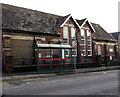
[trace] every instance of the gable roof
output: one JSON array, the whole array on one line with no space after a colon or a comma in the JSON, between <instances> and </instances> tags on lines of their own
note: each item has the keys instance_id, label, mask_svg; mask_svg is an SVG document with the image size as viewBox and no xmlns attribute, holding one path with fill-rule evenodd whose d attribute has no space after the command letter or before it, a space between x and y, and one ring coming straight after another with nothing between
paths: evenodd
<instances>
[{"instance_id":1,"label":"gable roof","mask_svg":"<svg viewBox=\"0 0 120 97\"><path fill-rule=\"evenodd\" d=\"M66 19L71 15L69 14L63 17L58 18L57 23L57 24L62 25Z\"/></svg>"},{"instance_id":2,"label":"gable roof","mask_svg":"<svg viewBox=\"0 0 120 97\"><path fill-rule=\"evenodd\" d=\"M99 24L91 23L93 26L95 30L95 33L93 33L93 39L97 40L110 41L115 41L115 38L104 30Z\"/></svg>"},{"instance_id":3,"label":"gable roof","mask_svg":"<svg viewBox=\"0 0 120 97\"><path fill-rule=\"evenodd\" d=\"M80 28L81 29L86 22L88 23L90 27L93 31L94 33L95 31L95 30L91 23L89 22L87 18L81 20L77 20L78 24L79 22Z\"/></svg>"},{"instance_id":4,"label":"gable roof","mask_svg":"<svg viewBox=\"0 0 120 97\"><path fill-rule=\"evenodd\" d=\"M71 18L72 18L75 23L78 27L80 30L80 27L77 21L73 18L71 14L69 14L64 21L60 26L61 27L63 27L66 22Z\"/></svg>"},{"instance_id":5,"label":"gable roof","mask_svg":"<svg viewBox=\"0 0 120 97\"><path fill-rule=\"evenodd\" d=\"M77 20L77 21L80 26L82 26L82 25L85 21L87 18L79 20Z\"/></svg>"},{"instance_id":6,"label":"gable roof","mask_svg":"<svg viewBox=\"0 0 120 97\"><path fill-rule=\"evenodd\" d=\"M61 22L65 20L63 19L67 17L65 17L51 14L38 11L24 8L14 6L5 4L0 4L2 7L2 29L5 30L18 30L23 31L34 32L39 34L43 33L41 34L48 33L46 34L60 35L59 31L58 33L57 31L55 25L56 27L56 23L60 21Z\"/></svg>"},{"instance_id":7,"label":"gable roof","mask_svg":"<svg viewBox=\"0 0 120 97\"><path fill-rule=\"evenodd\" d=\"M115 32L114 33L110 33L117 41L120 34L120 32Z\"/></svg>"}]
</instances>

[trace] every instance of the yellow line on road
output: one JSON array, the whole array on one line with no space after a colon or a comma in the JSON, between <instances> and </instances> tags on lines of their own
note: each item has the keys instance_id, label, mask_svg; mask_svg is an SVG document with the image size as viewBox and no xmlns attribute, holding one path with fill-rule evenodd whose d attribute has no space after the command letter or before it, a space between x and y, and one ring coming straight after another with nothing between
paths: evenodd
<instances>
[{"instance_id":1,"label":"yellow line on road","mask_svg":"<svg viewBox=\"0 0 120 97\"><path fill-rule=\"evenodd\" d=\"M9 83L5 82L0 82L0 85L9 85Z\"/></svg>"}]
</instances>

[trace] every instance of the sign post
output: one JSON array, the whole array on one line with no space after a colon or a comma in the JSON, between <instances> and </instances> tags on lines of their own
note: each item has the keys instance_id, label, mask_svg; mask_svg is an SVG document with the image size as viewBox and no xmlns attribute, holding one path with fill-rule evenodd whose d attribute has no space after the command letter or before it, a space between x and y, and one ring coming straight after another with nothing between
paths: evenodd
<instances>
[{"instance_id":1,"label":"sign post","mask_svg":"<svg viewBox=\"0 0 120 97\"><path fill-rule=\"evenodd\" d=\"M76 70L76 54L75 49L77 49L77 46L73 46L74 52L74 69L75 73L77 73Z\"/></svg>"}]
</instances>

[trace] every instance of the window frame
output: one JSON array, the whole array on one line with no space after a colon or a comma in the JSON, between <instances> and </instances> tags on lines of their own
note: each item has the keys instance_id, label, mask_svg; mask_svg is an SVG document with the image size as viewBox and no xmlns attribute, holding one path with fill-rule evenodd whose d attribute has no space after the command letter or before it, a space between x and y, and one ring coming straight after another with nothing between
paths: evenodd
<instances>
[{"instance_id":1,"label":"window frame","mask_svg":"<svg viewBox=\"0 0 120 97\"><path fill-rule=\"evenodd\" d=\"M86 56L86 39L85 35L85 29L81 29L81 42L82 47L82 51L83 53L84 51L83 56ZM83 44L82 39L84 42ZM82 35L83 37L85 38L82 38ZM84 32L82 32L83 30ZM84 48L84 49L83 50L83 48ZM84 33L84 34L83 34L83 33Z\"/></svg>"},{"instance_id":2,"label":"window frame","mask_svg":"<svg viewBox=\"0 0 120 97\"><path fill-rule=\"evenodd\" d=\"M87 47L88 45L87 49L90 45L90 49L86 50L89 52L90 50L91 54L88 53L88 56L92 56L92 42L91 35L91 31L88 29L86 29L87 37L87 44L88 44ZM90 39L88 39L88 31L89 33ZM89 41L90 43L89 45L88 43Z\"/></svg>"},{"instance_id":3,"label":"window frame","mask_svg":"<svg viewBox=\"0 0 120 97\"><path fill-rule=\"evenodd\" d=\"M69 31L68 26L63 26L63 39L64 43L65 44L69 44ZM67 42L64 41L66 38L67 40ZM68 30L65 29L66 27L67 29ZM66 35L66 33L67 33L67 34Z\"/></svg>"}]
</instances>

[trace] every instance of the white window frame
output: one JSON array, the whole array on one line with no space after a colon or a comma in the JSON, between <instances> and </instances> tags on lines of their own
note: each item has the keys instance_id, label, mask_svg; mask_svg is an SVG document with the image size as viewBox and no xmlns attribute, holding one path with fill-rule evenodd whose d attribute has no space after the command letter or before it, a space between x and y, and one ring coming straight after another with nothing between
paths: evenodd
<instances>
[{"instance_id":1,"label":"white window frame","mask_svg":"<svg viewBox=\"0 0 120 97\"><path fill-rule=\"evenodd\" d=\"M90 44L87 46L90 46L90 49L87 51L91 51L91 54L87 56L92 56L92 44L91 33L89 29L87 29L87 34L89 30L90 36L90 40L87 39L87 42L90 41ZM88 38L88 33L87 36Z\"/></svg>"},{"instance_id":2,"label":"white window frame","mask_svg":"<svg viewBox=\"0 0 120 97\"><path fill-rule=\"evenodd\" d=\"M76 54L74 56L72 53L72 57L77 56L77 49L76 49L72 49L72 52L74 52L74 50L75 50Z\"/></svg>"},{"instance_id":3,"label":"white window frame","mask_svg":"<svg viewBox=\"0 0 120 97\"><path fill-rule=\"evenodd\" d=\"M81 36L82 38L82 30L84 31L84 36L83 34L84 38L84 39L81 38L81 41L84 40L84 44L80 44L83 46L84 46L85 49L83 49L81 50L85 52L84 54L83 52L83 56L86 56L86 44L85 35L85 29L82 29L81 30Z\"/></svg>"},{"instance_id":4,"label":"white window frame","mask_svg":"<svg viewBox=\"0 0 120 97\"><path fill-rule=\"evenodd\" d=\"M63 43L65 44L69 44L69 31L68 26L63 26L63 40L66 39L67 39L67 43ZM64 29L67 28L67 31ZM65 33L67 33L67 37L66 34Z\"/></svg>"},{"instance_id":5,"label":"white window frame","mask_svg":"<svg viewBox=\"0 0 120 97\"><path fill-rule=\"evenodd\" d=\"M66 58L67 56L68 58L70 51L69 49L65 49L64 52ZM65 52L66 50L68 53L67 55Z\"/></svg>"}]
</instances>

